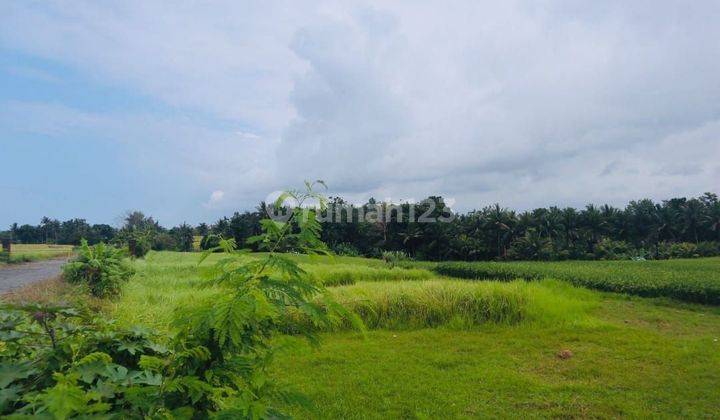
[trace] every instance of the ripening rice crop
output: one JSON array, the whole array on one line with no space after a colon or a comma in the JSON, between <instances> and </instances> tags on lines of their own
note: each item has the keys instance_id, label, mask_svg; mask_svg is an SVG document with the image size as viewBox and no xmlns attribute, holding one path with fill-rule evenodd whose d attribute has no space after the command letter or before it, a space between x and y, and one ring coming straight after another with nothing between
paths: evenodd
<instances>
[{"instance_id":1,"label":"ripening rice crop","mask_svg":"<svg viewBox=\"0 0 720 420\"><path fill-rule=\"evenodd\" d=\"M458 262L440 263L434 269L438 274L468 279L510 280L517 279L535 280L545 278L553 278L567 281L575 285L601 290L624 293L648 297L668 297L693 302L709 304L720 304L720 258L704 258L706 259L651 261L573 261L551 262Z\"/></svg>"},{"instance_id":2,"label":"ripening rice crop","mask_svg":"<svg viewBox=\"0 0 720 420\"><path fill-rule=\"evenodd\" d=\"M310 276L321 282L326 286L330 286L349 285L364 281L393 281L416 280L427 280L436 276L428 270L420 269L389 268L384 266L377 267L373 267L361 265L339 264L325 264L307 265L303 264L302 268L308 272Z\"/></svg>"},{"instance_id":3,"label":"ripening rice crop","mask_svg":"<svg viewBox=\"0 0 720 420\"><path fill-rule=\"evenodd\" d=\"M471 282L456 280L431 280L410 282L365 282L353 285L332 288L331 292L338 302L358 315L369 329L413 329L443 326L470 327L485 324L496 324L511 325L523 322L548 322L554 325L560 322L581 320L597 300L592 292L578 289L561 282L547 281L540 283L528 283L523 281L507 282ZM287 323L307 322L293 312ZM338 328L350 328L346 323Z\"/></svg>"}]
</instances>

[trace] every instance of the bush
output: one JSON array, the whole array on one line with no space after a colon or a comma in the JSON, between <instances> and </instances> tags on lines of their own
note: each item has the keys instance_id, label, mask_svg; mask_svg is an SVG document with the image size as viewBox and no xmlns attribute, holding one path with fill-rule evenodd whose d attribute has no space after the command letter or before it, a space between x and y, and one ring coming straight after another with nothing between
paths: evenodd
<instances>
[{"instance_id":1,"label":"bush","mask_svg":"<svg viewBox=\"0 0 720 420\"><path fill-rule=\"evenodd\" d=\"M121 250L101 243L93 246L88 246L87 241L82 240L81 247L77 258L63 267L63 276L70 283L82 284L87 286L92 294L97 297L105 297L118 295L120 291L121 284L129 279L134 274L134 270L124 261L125 253Z\"/></svg>"},{"instance_id":2,"label":"bush","mask_svg":"<svg viewBox=\"0 0 720 420\"><path fill-rule=\"evenodd\" d=\"M152 242L148 238L140 237L134 237L128 240L128 247L129 255L134 258L143 258L151 250L152 246Z\"/></svg>"},{"instance_id":3,"label":"bush","mask_svg":"<svg viewBox=\"0 0 720 420\"><path fill-rule=\"evenodd\" d=\"M38 305L0 307L0 335L3 344L0 356L0 415L13 415L23 418L168 418L207 418L215 414L229 418L279 417L256 403L254 395L259 389L270 398L294 398L281 388L265 382L264 377L246 368L252 356L237 354L222 360L214 358L212 351L187 337L174 337L159 335L140 327L119 328L113 323L71 307L45 307Z\"/></svg>"},{"instance_id":4,"label":"bush","mask_svg":"<svg viewBox=\"0 0 720 420\"><path fill-rule=\"evenodd\" d=\"M636 256L637 253L631 245L624 241L615 241L605 238L596 244L595 249L595 255L596 259L607 260L629 259Z\"/></svg>"},{"instance_id":5,"label":"bush","mask_svg":"<svg viewBox=\"0 0 720 420\"><path fill-rule=\"evenodd\" d=\"M391 268L395 267L402 262L408 261L410 260L409 256L405 253L401 251L383 251L382 254L382 258L385 263Z\"/></svg>"},{"instance_id":6,"label":"bush","mask_svg":"<svg viewBox=\"0 0 720 420\"><path fill-rule=\"evenodd\" d=\"M697 252L700 256L705 257L717 256L720 255L720 242L711 242L707 241L698 243L697 248Z\"/></svg>"},{"instance_id":7,"label":"bush","mask_svg":"<svg viewBox=\"0 0 720 420\"><path fill-rule=\"evenodd\" d=\"M677 243L661 242L658 246L658 259L683 258L696 258L700 256L697 245L692 243L684 242Z\"/></svg>"},{"instance_id":8,"label":"bush","mask_svg":"<svg viewBox=\"0 0 720 420\"><path fill-rule=\"evenodd\" d=\"M337 255L344 256L356 257L360 256L359 250L351 244L347 243L341 243L334 246L333 250Z\"/></svg>"}]
</instances>

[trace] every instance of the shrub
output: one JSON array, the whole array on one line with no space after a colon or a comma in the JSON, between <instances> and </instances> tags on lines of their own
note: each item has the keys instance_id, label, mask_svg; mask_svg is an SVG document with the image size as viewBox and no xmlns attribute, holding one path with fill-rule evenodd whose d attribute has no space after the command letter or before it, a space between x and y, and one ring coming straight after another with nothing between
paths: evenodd
<instances>
[{"instance_id":1,"label":"shrub","mask_svg":"<svg viewBox=\"0 0 720 420\"><path fill-rule=\"evenodd\" d=\"M341 243L334 246L333 250L337 255L355 257L360 256L359 250L351 244L347 243Z\"/></svg>"},{"instance_id":2,"label":"shrub","mask_svg":"<svg viewBox=\"0 0 720 420\"><path fill-rule=\"evenodd\" d=\"M148 252L152 249L152 241L150 238L139 235L133 235L128 241L128 247L129 255L134 258L142 258L146 256Z\"/></svg>"},{"instance_id":3,"label":"shrub","mask_svg":"<svg viewBox=\"0 0 720 420\"><path fill-rule=\"evenodd\" d=\"M603 260L608 260L629 259L637 254L635 250L631 245L624 241L615 241L605 238L596 244L595 249L595 258Z\"/></svg>"},{"instance_id":4,"label":"shrub","mask_svg":"<svg viewBox=\"0 0 720 420\"><path fill-rule=\"evenodd\" d=\"M35 417L64 419L72 417L91 418L207 418L214 414L231 418L278 417L274 411L265 409L256 403L255 397L259 389L265 397L293 401L294 395L266 380L259 373L249 369L253 356L239 353L218 361L212 349L197 344L192 338L163 336L139 327L127 329L119 328L113 323L73 308L30 305L0 308L0 335L3 345L0 357L0 414L26 418Z\"/></svg>"},{"instance_id":5,"label":"shrub","mask_svg":"<svg viewBox=\"0 0 720 420\"><path fill-rule=\"evenodd\" d=\"M382 254L382 258L385 263L392 268L402 262L410 260L409 256L405 253L401 251L383 251Z\"/></svg>"},{"instance_id":6,"label":"shrub","mask_svg":"<svg viewBox=\"0 0 720 420\"><path fill-rule=\"evenodd\" d=\"M677 258L695 258L700 256L698 252L698 247L696 244L685 242L676 243L662 242L658 246L658 258L662 259Z\"/></svg>"},{"instance_id":7,"label":"shrub","mask_svg":"<svg viewBox=\"0 0 720 420\"><path fill-rule=\"evenodd\" d=\"M705 257L717 256L720 255L720 242L716 242L704 241L706 242L701 242L697 244L697 252L700 256Z\"/></svg>"},{"instance_id":8,"label":"shrub","mask_svg":"<svg viewBox=\"0 0 720 420\"><path fill-rule=\"evenodd\" d=\"M154 372L147 362L158 357L166 358L170 353L161 344L154 342L150 334L140 329L120 330L105 321L73 308L28 305L3 307L0 311L0 333L3 343L3 350L0 354L0 368L3 374L0 384L0 413L30 416L43 415L52 418L98 415L112 411L122 416L137 417L160 412L152 409L163 377ZM135 399L125 398L134 394Z\"/></svg>"},{"instance_id":9,"label":"shrub","mask_svg":"<svg viewBox=\"0 0 720 420\"><path fill-rule=\"evenodd\" d=\"M121 250L101 243L90 247L83 239L78 257L63 267L63 276L68 282L86 285L94 296L101 297L107 297L119 294L121 285L133 275L134 271L124 260L125 253Z\"/></svg>"}]
</instances>

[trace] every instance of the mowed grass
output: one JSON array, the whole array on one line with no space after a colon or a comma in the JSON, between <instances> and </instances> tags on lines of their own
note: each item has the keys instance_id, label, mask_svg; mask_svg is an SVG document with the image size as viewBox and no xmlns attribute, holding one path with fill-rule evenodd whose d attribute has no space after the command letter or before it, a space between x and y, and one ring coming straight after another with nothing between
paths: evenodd
<instances>
[{"instance_id":1,"label":"mowed grass","mask_svg":"<svg viewBox=\"0 0 720 420\"><path fill-rule=\"evenodd\" d=\"M365 334L341 329L322 334L322 345L317 348L303 347L300 353L279 353L273 368L275 378L307 395L314 404L313 410L285 407L298 418L463 418L494 417L714 417L720 410L720 307L678 302L672 299L643 298L580 288L559 280L517 281L472 281L424 276L411 280L377 260L357 258L314 258L292 255L312 275L326 282L337 271L358 268L353 284L330 287L338 300L361 315L369 329ZM138 272L124 288L121 297L108 308L122 323L138 323L168 329L175 308L210 303L222 288L203 288L197 254L150 253L146 259L134 262ZM205 265L223 257L213 254ZM277 337L281 340L302 341L292 337ZM689 275L702 269L687 267ZM385 272L384 278L367 268Z\"/></svg>"},{"instance_id":2,"label":"mowed grass","mask_svg":"<svg viewBox=\"0 0 720 420\"><path fill-rule=\"evenodd\" d=\"M406 331L371 330L364 337L353 333L324 334L321 348L279 356L272 370L282 382L306 394L315 403L312 410L287 407L297 418L344 418L349 419L420 418L713 418L720 410L720 342L720 314L706 308L677 309L660 305L610 297L602 303L608 308L595 310L596 323L564 324L554 327L543 324L507 326L488 324L469 331L441 328ZM563 350L569 350L573 355L565 360L557 356Z\"/></svg>"},{"instance_id":3,"label":"mowed grass","mask_svg":"<svg viewBox=\"0 0 720 420\"><path fill-rule=\"evenodd\" d=\"M16 263L36 261L40 260L72 256L74 247L71 245L57 245L35 244L13 244L11 247L11 251L8 263ZM0 252L4 251L0 245Z\"/></svg>"},{"instance_id":4,"label":"mowed grass","mask_svg":"<svg viewBox=\"0 0 720 420\"><path fill-rule=\"evenodd\" d=\"M469 279L513 280L520 278L530 280L549 278L564 280L576 285L600 290L624 293L648 297L668 297L693 302L720 305L720 258L702 258L697 259L662 260L658 261L573 261L551 262L453 262L437 264L434 269L438 274Z\"/></svg>"}]
</instances>

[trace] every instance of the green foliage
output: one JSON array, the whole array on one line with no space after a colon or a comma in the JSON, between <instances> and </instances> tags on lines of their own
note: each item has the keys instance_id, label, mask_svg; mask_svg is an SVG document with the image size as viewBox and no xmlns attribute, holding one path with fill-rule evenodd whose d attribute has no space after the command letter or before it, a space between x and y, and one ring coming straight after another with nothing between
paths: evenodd
<instances>
[{"instance_id":1,"label":"green foliage","mask_svg":"<svg viewBox=\"0 0 720 420\"><path fill-rule=\"evenodd\" d=\"M595 248L595 258L602 260L621 260L642 257L631 245L624 241L615 241L605 238L598 242Z\"/></svg>"},{"instance_id":2,"label":"green foliage","mask_svg":"<svg viewBox=\"0 0 720 420\"><path fill-rule=\"evenodd\" d=\"M60 306L25 305L21 306L6 306L0 309L0 339L3 344L0 350L0 413L31 416L47 416L60 419L112 412L124 417L140 417L162 412L153 401L163 394L160 388L162 377L139 365L141 357L171 357L171 353L148 332L141 329L122 330L102 319L76 309ZM134 403L129 396L144 394L144 404Z\"/></svg>"},{"instance_id":3,"label":"green foliage","mask_svg":"<svg viewBox=\"0 0 720 420\"><path fill-rule=\"evenodd\" d=\"M133 275L134 271L124 260L125 255L123 251L103 243L92 246L88 245L87 241L83 240L77 258L63 267L63 276L69 283L82 284L86 286L95 297L107 297L119 294L121 285Z\"/></svg>"},{"instance_id":4,"label":"green foliage","mask_svg":"<svg viewBox=\"0 0 720 420\"><path fill-rule=\"evenodd\" d=\"M670 297L692 302L715 304L720 304L720 258L709 258L695 262L688 260L648 261L528 262L453 262L439 263L434 269L438 274L469 279L512 280L519 278L529 280L552 278L568 281L575 285L601 290L651 297Z\"/></svg>"},{"instance_id":5,"label":"green foliage","mask_svg":"<svg viewBox=\"0 0 720 420\"><path fill-rule=\"evenodd\" d=\"M126 242L128 247L128 251L131 257L136 258L144 258L151 249L157 238L157 233L149 229L141 230L122 232L117 236Z\"/></svg>"},{"instance_id":6,"label":"green foliage","mask_svg":"<svg viewBox=\"0 0 720 420\"><path fill-rule=\"evenodd\" d=\"M219 245L222 238L220 235L214 234L206 234L202 239L199 247L203 250L217 249L220 253Z\"/></svg>"},{"instance_id":7,"label":"green foliage","mask_svg":"<svg viewBox=\"0 0 720 420\"><path fill-rule=\"evenodd\" d=\"M551 241L547 238L539 234L537 230L531 228L526 231L524 235L513 242L508 252L509 259L530 260L547 260L551 258L553 251Z\"/></svg>"},{"instance_id":8,"label":"green foliage","mask_svg":"<svg viewBox=\"0 0 720 420\"><path fill-rule=\"evenodd\" d=\"M701 256L699 249L699 245L693 243L683 242L677 243L663 242L657 245L657 255L658 259L683 258L697 258ZM704 243L705 253L709 253L711 255L717 255L712 253L717 248L717 244L711 244Z\"/></svg>"},{"instance_id":9,"label":"green foliage","mask_svg":"<svg viewBox=\"0 0 720 420\"><path fill-rule=\"evenodd\" d=\"M410 260L409 256L405 253L401 251L386 251L382 253L382 258L385 263L391 268L393 268L399 264Z\"/></svg>"},{"instance_id":10,"label":"green foliage","mask_svg":"<svg viewBox=\"0 0 720 420\"><path fill-rule=\"evenodd\" d=\"M345 256L356 257L360 256L360 252L356 247L351 244L347 243L341 243L332 247L334 253L341 256Z\"/></svg>"},{"instance_id":11,"label":"green foliage","mask_svg":"<svg viewBox=\"0 0 720 420\"><path fill-rule=\"evenodd\" d=\"M31 306L4 307L0 312L0 335L3 345L0 349L0 413L21 416L47 416L58 419L112 414L113 418L206 418L213 414L235 418L259 418L276 417L276 412L261 403L261 398L283 399L287 403L291 394L269 381L266 375L253 367L258 362L252 354L240 351L220 357L214 349L198 345L196 339L182 335L174 338L157 336L142 328L122 329L104 320L70 308Z\"/></svg>"},{"instance_id":12,"label":"green foliage","mask_svg":"<svg viewBox=\"0 0 720 420\"><path fill-rule=\"evenodd\" d=\"M221 240L218 247L227 254L207 274L209 284L225 288L226 292L220 295L209 304L187 311L180 310L176 323L179 338L185 345L208 350L206 363L198 368L197 377L233 375L233 381L225 384L229 389L228 399L207 402L207 410L219 410L221 414L233 418L261 418L278 416L271 403L279 391L267 372L276 350L271 340L274 334L282 329L284 318L289 311L298 311L308 318L312 327L295 331L312 341L317 341L316 329L326 328L346 320L359 328L363 325L356 316L335 302L321 283L314 282L296 262L275 251L292 247L307 254L328 254L327 248L319 239L320 227L314 210L302 206L309 199L315 199L322 209L324 198L312 190L314 184L306 183L306 192L285 192L278 200L278 208L286 198L293 198L298 203L287 222L278 222L267 219L262 222L263 232L251 240L270 252L256 259L243 259L244 251L237 251L234 239ZM178 385L190 391L202 394L201 383L187 382ZM207 258L215 249L205 251L203 258Z\"/></svg>"},{"instance_id":13,"label":"green foliage","mask_svg":"<svg viewBox=\"0 0 720 420\"><path fill-rule=\"evenodd\" d=\"M0 311L0 406L3 414L26 415L47 415L56 418L110 414L120 418L277 418L283 415L272 407L275 401L305 403L303 399L279 386L267 372L276 350L272 337L280 330L289 311L302 312L312 327L295 331L316 343L316 330L345 322L363 328L360 319L337 303L321 283L314 282L293 259L273 252L286 240L308 253L328 252L318 238L319 230L313 210L296 208L298 216L281 225L269 225L257 239L272 251L261 258L247 260L235 247L234 240L222 240L218 246L227 253L209 272L210 282L227 291L211 303L194 309L178 312L173 336L157 337L142 329L124 330L104 321L65 307L16 306ZM119 251L101 244L90 248L84 241L78 259L66 267L66 274L71 281L87 283L95 295L104 296L118 292L120 281L126 276ZM319 198L307 183L307 193L291 193L301 204L309 197Z\"/></svg>"}]
</instances>

